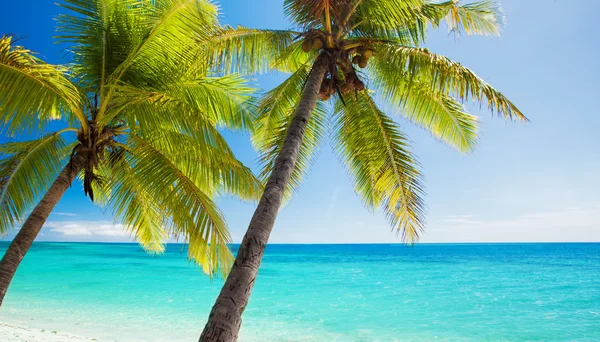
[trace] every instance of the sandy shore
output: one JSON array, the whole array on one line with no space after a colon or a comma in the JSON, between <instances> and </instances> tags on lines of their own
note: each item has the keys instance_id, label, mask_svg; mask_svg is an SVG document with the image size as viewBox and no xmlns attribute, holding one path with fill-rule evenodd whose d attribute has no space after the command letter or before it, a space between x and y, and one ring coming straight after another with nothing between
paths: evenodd
<instances>
[{"instance_id":1,"label":"sandy shore","mask_svg":"<svg viewBox=\"0 0 600 342\"><path fill-rule=\"evenodd\" d=\"M58 331L42 330L14 324L10 323L0 322L0 341L5 342L66 342L77 341L81 342L90 341L97 341L97 339L82 337Z\"/></svg>"}]
</instances>

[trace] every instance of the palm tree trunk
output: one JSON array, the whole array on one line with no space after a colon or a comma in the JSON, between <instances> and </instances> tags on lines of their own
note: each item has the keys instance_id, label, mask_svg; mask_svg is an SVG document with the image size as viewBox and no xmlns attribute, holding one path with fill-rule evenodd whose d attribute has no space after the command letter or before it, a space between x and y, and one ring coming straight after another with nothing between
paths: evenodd
<instances>
[{"instance_id":1,"label":"palm tree trunk","mask_svg":"<svg viewBox=\"0 0 600 342\"><path fill-rule=\"evenodd\" d=\"M312 70L306 82L303 93L289 128L282 148L275 162L274 169L266 185L264 192L239 248L236 258L230 273L210 313L208 321L200 338L201 342L217 341L222 342L236 341L242 321L241 316L248 303L262 257L276 218L284 192L287 187L299 153L306 127L316 103L321 84L328 67L328 58L326 53L322 53L315 62Z\"/></svg>"},{"instance_id":2,"label":"palm tree trunk","mask_svg":"<svg viewBox=\"0 0 600 342\"><path fill-rule=\"evenodd\" d=\"M51 212L68 188L73 180L82 168L85 161L84 157L79 155L75 155L59 175L42 199L34 209L25 222L20 230L11 243L5 254L0 262L0 306L1 306L11 281L20 263L29 249Z\"/></svg>"}]
</instances>

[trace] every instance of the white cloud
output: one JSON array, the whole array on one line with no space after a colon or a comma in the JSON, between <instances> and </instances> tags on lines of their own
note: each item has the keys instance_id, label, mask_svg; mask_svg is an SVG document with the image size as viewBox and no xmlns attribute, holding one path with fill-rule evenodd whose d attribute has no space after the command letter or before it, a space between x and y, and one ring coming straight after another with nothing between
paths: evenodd
<instances>
[{"instance_id":1,"label":"white cloud","mask_svg":"<svg viewBox=\"0 0 600 342\"><path fill-rule=\"evenodd\" d=\"M446 216L430 220L420 242L426 243L437 242L446 243L465 242L600 242L600 205L584 208L566 208L562 210L537 212L500 219L490 219L474 214L465 214ZM379 242L400 243L400 239L390 232L389 226L383 217L374 214L368 218L352 220L352 224L329 222L325 222L319 219L312 220L308 217L296 223L299 228L281 227L275 230L271 240L275 243L313 243L317 242L338 243L374 243ZM47 222L40 238L45 241L78 241L131 242L133 239L122 224L106 221L84 221L70 220ZM233 231L234 241L240 242L244 231ZM11 239L11 236L5 236L3 240Z\"/></svg>"},{"instance_id":2,"label":"white cloud","mask_svg":"<svg viewBox=\"0 0 600 342\"><path fill-rule=\"evenodd\" d=\"M467 215L443 217L431 223L428 228L423 240L425 242L551 242L600 241L600 206L585 208L570 208L557 211L533 213L507 219L495 220L478 219L472 215Z\"/></svg>"},{"instance_id":3,"label":"white cloud","mask_svg":"<svg viewBox=\"0 0 600 342\"><path fill-rule=\"evenodd\" d=\"M119 237L128 240L129 234L124 230L124 225L106 221L55 221L53 222L47 222L44 227L48 229L52 233L58 233L68 237L108 237L112 238Z\"/></svg>"},{"instance_id":4,"label":"white cloud","mask_svg":"<svg viewBox=\"0 0 600 342\"><path fill-rule=\"evenodd\" d=\"M448 216L444 216L442 217L438 220L435 222L446 224L477 224L481 222L479 221L474 220L475 215L450 215Z\"/></svg>"},{"instance_id":5,"label":"white cloud","mask_svg":"<svg viewBox=\"0 0 600 342\"><path fill-rule=\"evenodd\" d=\"M54 215L65 216L74 217L78 215L73 213L59 212L55 212L51 213Z\"/></svg>"}]
</instances>

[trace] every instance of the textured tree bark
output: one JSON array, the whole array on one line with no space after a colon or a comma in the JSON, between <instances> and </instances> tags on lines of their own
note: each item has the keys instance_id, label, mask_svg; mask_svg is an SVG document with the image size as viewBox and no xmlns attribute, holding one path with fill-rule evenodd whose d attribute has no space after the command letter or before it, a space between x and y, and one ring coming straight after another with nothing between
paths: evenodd
<instances>
[{"instance_id":1,"label":"textured tree bark","mask_svg":"<svg viewBox=\"0 0 600 342\"><path fill-rule=\"evenodd\" d=\"M210 313L209 318L200 338L200 342L228 342L237 340L242 321L241 316L247 305L258 271L261 260L278 212L285 189L286 189L296 162L308 121L315 106L322 81L328 68L328 60L327 53L322 53L315 62L312 70L307 80L299 103L285 138L284 144L276 160L272 174L268 180L263 194L239 248L236 258L230 273Z\"/></svg>"},{"instance_id":2,"label":"textured tree bark","mask_svg":"<svg viewBox=\"0 0 600 342\"><path fill-rule=\"evenodd\" d=\"M0 262L0 306L1 306L11 281L20 263L29 249L51 212L68 188L73 180L82 168L85 161L84 157L76 154L62 171L42 199L34 209L25 222L22 227L9 246L5 254Z\"/></svg>"}]
</instances>

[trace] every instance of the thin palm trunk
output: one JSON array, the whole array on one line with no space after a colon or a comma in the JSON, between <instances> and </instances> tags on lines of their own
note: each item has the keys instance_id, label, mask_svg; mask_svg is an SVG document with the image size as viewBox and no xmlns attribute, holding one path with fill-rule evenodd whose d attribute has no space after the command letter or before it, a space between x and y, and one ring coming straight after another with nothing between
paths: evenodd
<instances>
[{"instance_id":1,"label":"thin palm trunk","mask_svg":"<svg viewBox=\"0 0 600 342\"><path fill-rule=\"evenodd\" d=\"M34 209L25 222L20 230L11 243L5 254L0 262L0 306L1 306L11 281L19 265L53 209L58 202L69 187L71 183L83 166L85 161L84 156L76 155L67 165L62 171L42 199Z\"/></svg>"},{"instance_id":2,"label":"thin palm trunk","mask_svg":"<svg viewBox=\"0 0 600 342\"><path fill-rule=\"evenodd\" d=\"M275 162L274 169L267 183L263 194L239 248L233 267L210 313L208 321L200 338L201 342L217 341L222 342L236 341L242 321L241 316L248 303L255 281L263 254L275 221L285 191L296 163L307 123L316 104L321 84L328 67L328 59L326 53L322 53L317 59L307 80L299 103L289 128L282 148Z\"/></svg>"}]
</instances>

